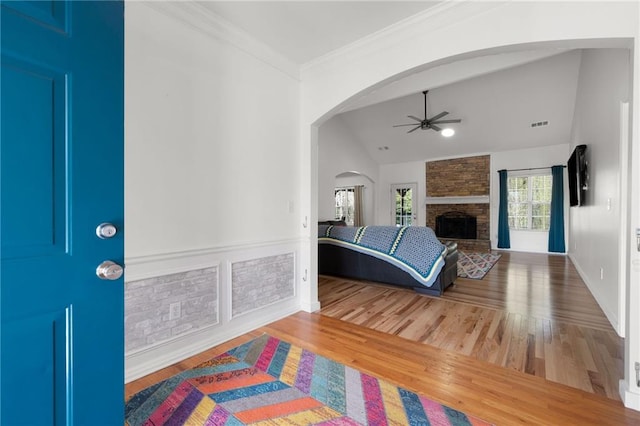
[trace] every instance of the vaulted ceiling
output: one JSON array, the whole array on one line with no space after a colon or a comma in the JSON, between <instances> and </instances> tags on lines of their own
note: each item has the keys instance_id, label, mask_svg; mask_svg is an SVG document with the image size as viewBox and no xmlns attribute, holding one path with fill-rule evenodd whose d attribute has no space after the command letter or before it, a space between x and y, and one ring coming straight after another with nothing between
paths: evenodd
<instances>
[{"instance_id":1,"label":"vaulted ceiling","mask_svg":"<svg viewBox=\"0 0 640 426\"><path fill-rule=\"evenodd\" d=\"M434 88L426 78L422 87L419 81L414 81L416 91L412 94L345 112L333 118L342 121L349 130L352 138L363 145L374 160L381 164L457 156L474 153L486 153L568 143L570 139L581 54L581 50L574 50L545 58ZM455 135L449 138L444 137L438 132L428 129L406 133L414 127L393 127L394 124L414 123L407 115L412 115L420 118L424 117L424 99L421 92L429 88L427 103L429 118L444 110L450 113L442 119L459 118L462 123L445 125L455 130ZM543 126L531 126L539 122L548 122Z\"/></svg>"},{"instance_id":2,"label":"vaulted ceiling","mask_svg":"<svg viewBox=\"0 0 640 426\"><path fill-rule=\"evenodd\" d=\"M349 102L334 119L342 121L354 142L362 145L376 162L383 164L552 145L569 142L580 62L580 51L545 50L513 52L489 55L445 64L406 76ZM394 25L402 25L402 21L417 13L430 13L445 2L439 1L424 2L406 1L241 1L200 1L203 7L264 43L290 60L302 66L339 48ZM428 89L429 116L445 110L450 113L446 118L461 118L463 123L450 125L457 131L453 137L445 138L433 130L417 130L407 135L408 127L393 128L393 124L413 123L406 115L422 117L424 113L422 91ZM547 121L549 125L532 127L531 123Z\"/></svg>"}]
</instances>

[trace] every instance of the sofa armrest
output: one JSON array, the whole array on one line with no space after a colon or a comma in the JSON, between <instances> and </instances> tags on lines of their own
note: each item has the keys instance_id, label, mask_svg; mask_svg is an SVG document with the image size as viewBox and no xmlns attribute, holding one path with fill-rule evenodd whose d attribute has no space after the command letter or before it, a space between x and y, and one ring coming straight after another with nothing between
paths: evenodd
<instances>
[{"instance_id":1,"label":"sofa armrest","mask_svg":"<svg viewBox=\"0 0 640 426\"><path fill-rule=\"evenodd\" d=\"M457 277L457 264L459 256L456 242L446 242L445 245L447 249L445 256L445 265L442 270L440 278L442 283L442 287L443 291L454 282Z\"/></svg>"}]
</instances>

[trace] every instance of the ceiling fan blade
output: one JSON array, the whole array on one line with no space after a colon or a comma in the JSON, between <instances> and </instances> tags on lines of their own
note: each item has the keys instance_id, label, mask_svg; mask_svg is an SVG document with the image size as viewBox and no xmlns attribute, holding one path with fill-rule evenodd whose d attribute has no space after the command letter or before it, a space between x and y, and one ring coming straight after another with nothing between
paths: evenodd
<instances>
[{"instance_id":1,"label":"ceiling fan blade","mask_svg":"<svg viewBox=\"0 0 640 426\"><path fill-rule=\"evenodd\" d=\"M460 123L461 121L461 119L449 119L451 120L446 120L430 121L430 124L434 124L451 123Z\"/></svg>"},{"instance_id":2,"label":"ceiling fan blade","mask_svg":"<svg viewBox=\"0 0 640 426\"><path fill-rule=\"evenodd\" d=\"M446 111L444 111L432 117L428 120L427 121L431 122L445 116L445 115L450 114Z\"/></svg>"},{"instance_id":3,"label":"ceiling fan blade","mask_svg":"<svg viewBox=\"0 0 640 426\"><path fill-rule=\"evenodd\" d=\"M407 132L408 133L414 132L419 129L432 129L435 131L439 132L443 129L438 124L453 123L461 123L462 119L457 119L439 120L450 113L447 111L443 111L428 119L427 104L427 97L428 89L422 92L424 96L424 119L422 119L412 115L408 115L407 117L418 122L418 125L414 124L403 124L393 125L393 127L416 126Z\"/></svg>"}]
</instances>

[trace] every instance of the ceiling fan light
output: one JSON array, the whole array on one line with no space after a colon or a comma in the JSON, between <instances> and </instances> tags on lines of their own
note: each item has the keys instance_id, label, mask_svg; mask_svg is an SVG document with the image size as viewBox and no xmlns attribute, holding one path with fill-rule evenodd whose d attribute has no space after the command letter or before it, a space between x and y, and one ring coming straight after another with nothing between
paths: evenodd
<instances>
[{"instance_id":1,"label":"ceiling fan light","mask_svg":"<svg viewBox=\"0 0 640 426\"><path fill-rule=\"evenodd\" d=\"M446 137L450 137L454 135L455 133L454 129L450 128L446 128L441 131L442 136Z\"/></svg>"}]
</instances>

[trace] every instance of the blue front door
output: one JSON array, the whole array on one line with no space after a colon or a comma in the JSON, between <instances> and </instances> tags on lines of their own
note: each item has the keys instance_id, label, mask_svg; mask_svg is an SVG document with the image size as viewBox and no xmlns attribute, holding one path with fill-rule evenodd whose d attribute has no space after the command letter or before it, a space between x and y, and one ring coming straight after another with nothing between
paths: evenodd
<instances>
[{"instance_id":1,"label":"blue front door","mask_svg":"<svg viewBox=\"0 0 640 426\"><path fill-rule=\"evenodd\" d=\"M117 278L118 266L124 262L123 233L123 61L124 35L122 2L37 1L31 2L3 1L1 7L1 150L0 154L1 226L0 356L1 392L0 425L123 425L123 277ZM100 223L112 223L117 231L115 235L97 236L96 229ZM107 259L115 263L102 279L97 276L96 268Z\"/></svg>"}]
</instances>

